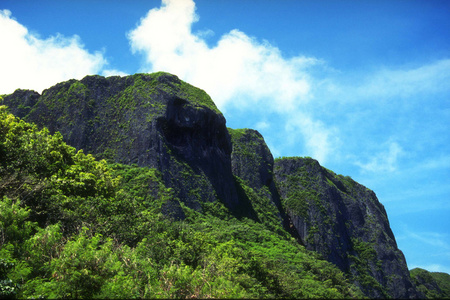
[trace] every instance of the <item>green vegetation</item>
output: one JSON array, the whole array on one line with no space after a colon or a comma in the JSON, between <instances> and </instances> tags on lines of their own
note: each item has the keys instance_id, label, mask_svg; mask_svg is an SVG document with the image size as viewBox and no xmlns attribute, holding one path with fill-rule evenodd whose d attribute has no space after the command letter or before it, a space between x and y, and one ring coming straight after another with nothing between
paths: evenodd
<instances>
[{"instance_id":1,"label":"green vegetation","mask_svg":"<svg viewBox=\"0 0 450 300\"><path fill-rule=\"evenodd\" d=\"M267 187L262 188L258 190L251 188L246 181L236 176L236 181L246 195L241 195L248 200L252 208L256 215L256 220L262 224L268 229L281 235L287 238L288 237L287 232L284 231L281 225L281 221L278 215L278 212L275 205L274 206L269 197L269 192ZM242 214L244 215L247 213L244 207Z\"/></svg>"},{"instance_id":2,"label":"green vegetation","mask_svg":"<svg viewBox=\"0 0 450 300\"><path fill-rule=\"evenodd\" d=\"M189 84L181 80L179 86L179 92L182 98L184 98L192 104L194 104L197 108L206 107L212 110L216 113L220 115L222 114L210 97L204 90L200 89Z\"/></svg>"},{"instance_id":3,"label":"green vegetation","mask_svg":"<svg viewBox=\"0 0 450 300\"><path fill-rule=\"evenodd\" d=\"M282 179L278 181L278 183L281 189L287 191L282 200L285 207L294 214L306 218L310 210L315 209L319 211L324 219L323 222L329 224L331 221L325 201L321 201L321 197L324 193L323 189L316 178L312 178L309 174L311 174L311 168L315 168L320 167L316 161L309 157L301 158L297 157L295 158L278 158L277 161L287 159L301 162L298 168L297 168L290 173L282 175ZM279 165L275 167L279 170L280 166Z\"/></svg>"},{"instance_id":4,"label":"green vegetation","mask_svg":"<svg viewBox=\"0 0 450 300\"><path fill-rule=\"evenodd\" d=\"M282 202L291 218L297 218L302 227L299 233L302 240L308 249L315 250L340 266L341 270L347 270L351 278L365 294L371 297L388 297L394 295L397 288L394 283L403 279L402 275L384 273L386 262L384 253L390 252L396 255L395 243L391 243L391 238L384 230L381 220L387 220L384 224L388 224L386 214L373 193L347 176L337 175L333 172L320 166L318 162L309 157L276 158L274 171ZM382 240L383 246L377 245Z\"/></svg>"},{"instance_id":5,"label":"green vegetation","mask_svg":"<svg viewBox=\"0 0 450 300\"><path fill-rule=\"evenodd\" d=\"M6 112L3 105L0 109L0 297L19 298L261 298L361 298L362 294L345 277L337 268L301 246L287 234L275 220L275 212L264 212L269 205L264 195L265 190L256 191L247 186L243 180L236 179L252 203L260 221L246 218L237 218L220 202L203 202L203 213L180 204L187 217L182 221L177 221L161 213L161 207L169 201L177 201L172 190L165 186L158 171L154 169L108 163L76 150L62 142L61 134L50 135L47 129L40 130Z\"/></svg>"},{"instance_id":6,"label":"green vegetation","mask_svg":"<svg viewBox=\"0 0 450 300\"><path fill-rule=\"evenodd\" d=\"M381 296L385 298L389 298L389 295L385 288L374 278L370 271L370 266L374 264L379 267L381 262L377 260L377 254L371 243L362 241L356 238L352 238L353 247L358 256L350 255L349 254L349 258L352 262L352 267L356 269L358 273L355 279L359 282L362 287L362 290L365 291L376 290Z\"/></svg>"},{"instance_id":7,"label":"green vegetation","mask_svg":"<svg viewBox=\"0 0 450 300\"><path fill-rule=\"evenodd\" d=\"M417 289L425 295L427 299L450 299L450 275L446 273L438 272L430 272L426 270L420 268L416 268L409 271L413 282L417 287Z\"/></svg>"}]
</instances>

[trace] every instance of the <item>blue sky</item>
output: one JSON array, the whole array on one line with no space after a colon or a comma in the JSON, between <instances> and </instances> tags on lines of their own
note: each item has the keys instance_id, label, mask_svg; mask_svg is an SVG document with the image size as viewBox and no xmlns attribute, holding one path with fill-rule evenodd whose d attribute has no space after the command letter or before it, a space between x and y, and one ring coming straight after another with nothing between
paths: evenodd
<instances>
[{"instance_id":1,"label":"blue sky","mask_svg":"<svg viewBox=\"0 0 450 300\"><path fill-rule=\"evenodd\" d=\"M310 156L337 173L350 176L374 191L386 209L399 247L405 254L409 268L420 267L433 271L450 272L450 1L255 1L215 0L125 1L58 1L0 0L0 94L12 93L17 87L40 91L61 81L73 78L80 79L89 74L123 75L141 72L168 71L208 92L226 117L228 126L232 128L254 128L262 133L274 156Z\"/></svg>"}]
</instances>

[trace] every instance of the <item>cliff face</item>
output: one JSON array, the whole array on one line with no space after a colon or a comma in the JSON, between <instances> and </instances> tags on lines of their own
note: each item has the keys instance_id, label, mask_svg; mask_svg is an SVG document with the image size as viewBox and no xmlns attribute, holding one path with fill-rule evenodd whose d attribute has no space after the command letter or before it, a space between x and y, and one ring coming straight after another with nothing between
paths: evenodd
<instances>
[{"instance_id":1,"label":"cliff face","mask_svg":"<svg viewBox=\"0 0 450 300\"><path fill-rule=\"evenodd\" d=\"M262 136L253 129L226 129L226 120L205 92L180 80L176 76L165 73L155 73L118 77L88 76L81 80L71 80L56 85L46 90L40 95L36 92L19 90L3 98L3 104L9 106L9 110L25 120L49 128L50 132L60 132L68 144L101 158L116 162L156 168L162 175L165 186L172 188L177 199L169 202L162 208L163 213L179 219L185 218L181 203L201 212L203 203L221 201L237 216L254 218L276 233L286 230L309 250L314 250L348 274L367 296L377 298L393 297L398 298L413 298L419 296L411 283L404 256L397 246L384 209L377 199L374 193L351 179L334 173L320 166L317 161L307 158L274 159Z\"/></svg>"},{"instance_id":2,"label":"cliff face","mask_svg":"<svg viewBox=\"0 0 450 300\"><path fill-rule=\"evenodd\" d=\"M254 190L265 190L267 195L272 203L278 208L280 215L284 215L284 213L276 187L273 175L273 171L274 159L261 134L255 130L249 129L228 129L231 133L233 149L231 157L232 171L234 175L242 179Z\"/></svg>"},{"instance_id":3,"label":"cliff face","mask_svg":"<svg viewBox=\"0 0 450 300\"><path fill-rule=\"evenodd\" d=\"M318 162L310 158L285 158L276 161L274 171L280 194L285 205L288 214L303 243L307 248L318 252L329 261L334 263L342 270L353 275L355 282L368 297L381 298L390 296L396 298L413 298L419 296L411 282L404 255L398 248L383 205L379 202L374 192L359 184L348 177L336 174L320 166Z\"/></svg>"},{"instance_id":4,"label":"cliff face","mask_svg":"<svg viewBox=\"0 0 450 300\"><path fill-rule=\"evenodd\" d=\"M120 163L153 167L161 171L166 185L174 189L179 199L191 208L201 209L201 201L213 201L220 199L230 207L237 205L237 194L231 170L231 142L225 123L225 119L205 92L179 80L176 76L165 73L139 74L123 77L114 77L88 76L80 81L72 80L58 84L44 91L36 102L36 93L19 90L4 99L6 105L16 107L17 98L31 94L36 103L28 114L19 115L29 122L48 127L51 133L59 131L68 144L92 154L99 158L107 158Z\"/></svg>"}]
</instances>

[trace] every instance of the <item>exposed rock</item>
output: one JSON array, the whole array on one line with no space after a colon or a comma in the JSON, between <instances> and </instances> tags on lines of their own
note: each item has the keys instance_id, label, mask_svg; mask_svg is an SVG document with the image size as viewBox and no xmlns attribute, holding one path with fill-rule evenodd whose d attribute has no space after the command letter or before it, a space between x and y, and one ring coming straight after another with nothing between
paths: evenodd
<instances>
[{"instance_id":1,"label":"exposed rock","mask_svg":"<svg viewBox=\"0 0 450 300\"><path fill-rule=\"evenodd\" d=\"M177 197L188 206L200 210L202 201L214 201L219 199L231 208L238 203L237 193L231 169L231 142L225 123L225 119L205 92L180 80L176 76L161 72L152 74L139 74L123 77L114 76L106 78L99 76L88 76L81 80L71 80L60 83L44 91L31 112L25 116L26 120L49 128L51 133L60 131L67 143L99 158L106 158L116 162L153 167L161 171L166 185L175 189ZM11 99L18 99L23 96L23 91L18 91L5 98L5 103L12 103Z\"/></svg>"},{"instance_id":2,"label":"exposed rock","mask_svg":"<svg viewBox=\"0 0 450 300\"><path fill-rule=\"evenodd\" d=\"M266 198L270 203L266 203L265 208L266 219L267 217L267 209L276 215L277 221L282 226L296 238L300 241L298 234L290 225L290 218L286 213L281 203L280 196L277 189L274 178L273 173L274 160L269 148L266 144L263 137L258 131L251 129L228 129L231 135L233 148L232 155L232 169L235 176L243 180L246 185L251 188L257 193L260 200ZM239 201L243 202L243 198Z\"/></svg>"},{"instance_id":3,"label":"exposed rock","mask_svg":"<svg viewBox=\"0 0 450 300\"><path fill-rule=\"evenodd\" d=\"M414 298L419 296L411 282L404 255L398 248L393 234L390 228L386 212L383 206L378 200L374 192L355 182L351 178L336 174L320 166L318 162L310 158L285 158L276 160L274 171L280 194L286 207L286 212L290 217L302 241L307 248L318 252L329 261L335 263L341 270L352 275L355 282L368 297L375 298Z\"/></svg>"},{"instance_id":4,"label":"exposed rock","mask_svg":"<svg viewBox=\"0 0 450 300\"><path fill-rule=\"evenodd\" d=\"M258 190L266 187L269 192L271 201L274 203L281 212L283 211L277 190L274 182L273 173L273 169L274 159L262 136L258 131L250 129L229 129L232 137L233 150L232 155L232 170L234 175L246 181L251 188Z\"/></svg>"}]
</instances>

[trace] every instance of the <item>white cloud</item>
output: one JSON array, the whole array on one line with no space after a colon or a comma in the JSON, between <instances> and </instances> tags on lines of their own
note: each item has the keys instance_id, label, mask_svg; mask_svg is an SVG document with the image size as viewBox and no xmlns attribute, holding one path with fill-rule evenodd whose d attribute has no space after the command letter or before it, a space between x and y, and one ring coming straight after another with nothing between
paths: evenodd
<instances>
[{"instance_id":1,"label":"white cloud","mask_svg":"<svg viewBox=\"0 0 450 300\"><path fill-rule=\"evenodd\" d=\"M421 93L432 93L446 91L450 91L450 85L447 83L450 82L450 59L442 59L414 68L383 69L369 76L363 84L357 91L357 95L369 95L372 97L409 97Z\"/></svg>"},{"instance_id":2,"label":"white cloud","mask_svg":"<svg viewBox=\"0 0 450 300\"><path fill-rule=\"evenodd\" d=\"M403 223L401 227L401 234L397 236L397 241L402 244L406 244L415 245L415 253L411 251L411 247L409 247L409 253L413 258L414 263L410 264L408 268L412 269L418 267L434 272L443 272L450 273L450 270L448 266L445 262L450 258L450 252L449 235L445 232L446 227L445 226L441 228L442 232L427 231L419 231L416 229L410 229L406 223ZM423 260L423 253L427 253L427 257L433 257L435 263L431 264L423 263L427 260Z\"/></svg>"},{"instance_id":3,"label":"white cloud","mask_svg":"<svg viewBox=\"0 0 450 300\"><path fill-rule=\"evenodd\" d=\"M266 41L256 39L237 29L232 30L220 37L214 45L208 44L206 38L214 33L210 29L195 33L191 26L199 20L193 0L163 0L161 7L150 10L128 34L132 51L143 55L145 63L142 72L166 71L177 75L182 79L205 90L224 113L237 109L245 110L251 118L265 111L275 113L283 123L284 132L279 132L278 150L299 142L298 154L312 156L323 163L332 156L341 156L339 147L344 146L348 154L353 152L359 167L368 172L393 172L398 169L399 159L405 153L399 143L386 142L386 149L365 159L357 144L343 145L338 134L349 132L359 136L376 135L375 143L384 144L373 130L375 121L383 122L388 117L393 117L395 109L401 111L408 101L396 101L400 98L418 102L418 96L449 91L450 60L439 60L423 66L396 68L381 68L361 74L346 74L339 70L335 70L319 59L303 56L285 57L279 49ZM393 126L387 134L398 140ZM267 129L263 123L258 123L259 129Z\"/></svg>"},{"instance_id":4,"label":"white cloud","mask_svg":"<svg viewBox=\"0 0 450 300\"><path fill-rule=\"evenodd\" d=\"M22 25L12 18L10 10L0 10L0 39L2 42L0 49L0 63L1 67L0 78L0 93L12 93L16 88L33 89L39 92L46 88L61 81L73 78L80 79L89 74L95 74L99 72L103 66L107 63L100 52L92 54L85 50L78 36L66 37L59 34L45 39L41 39L37 36L31 33Z\"/></svg>"},{"instance_id":5,"label":"white cloud","mask_svg":"<svg viewBox=\"0 0 450 300\"><path fill-rule=\"evenodd\" d=\"M269 122L264 121L260 121L255 124L255 129L260 130L262 130L270 128L270 126L271 126Z\"/></svg>"},{"instance_id":6,"label":"white cloud","mask_svg":"<svg viewBox=\"0 0 450 300\"><path fill-rule=\"evenodd\" d=\"M125 76L130 75L126 73L116 69L107 69L102 71L102 76L108 77L111 76Z\"/></svg>"},{"instance_id":7,"label":"white cloud","mask_svg":"<svg viewBox=\"0 0 450 300\"><path fill-rule=\"evenodd\" d=\"M372 172L393 172L397 170L397 165L399 157L404 154L402 147L396 142L391 142L385 143L385 147L389 148L381 152L372 156L367 163L363 163L358 160L355 164L362 168L362 170Z\"/></svg>"},{"instance_id":8,"label":"white cloud","mask_svg":"<svg viewBox=\"0 0 450 300\"><path fill-rule=\"evenodd\" d=\"M432 272L443 272L449 274L450 274L450 269L449 267L437 264L430 264L432 265L428 265L421 267L423 266L416 266L418 267L426 270ZM416 267L412 267L411 269L415 268Z\"/></svg>"},{"instance_id":9,"label":"white cloud","mask_svg":"<svg viewBox=\"0 0 450 300\"><path fill-rule=\"evenodd\" d=\"M447 242L448 238L448 235L440 233L432 232L422 232L418 233L418 232L407 231L408 237L427 244L431 246L438 247L442 249L449 250L450 250L450 246Z\"/></svg>"},{"instance_id":10,"label":"white cloud","mask_svg":"<svg viewBox=\"0 0 450 300\"><path fill-rule=\"evenodd\" d=\"M312 80L308 73L308 68L323 63L312 57L298 56L285 59L279 49L264 41L260 41L235 28L220 38L216 45L210 47L204 39L205 34L191 32L192 24L199 19L195 12L195 3L190 0L163 0L160 8L150 10L135 29L128 33L132 50L143 54L147 65L142 72L166 71L175 74L184 80L205 90L223 112L229 107L245 109L250 113L262 110L280 113L289 128L301 128L295 132L304 135L307 147L316 158L323 161L333 148L330 139L331 133L324 124L303 114L299 120L300 111L312 98L311 88ZM258 123L259 128L266 128L266 123ZM207 35L211 35L211 31L207 31Z\"/></svg>"},{"instance_id":11,"label":"white cloud","mask_svg":"<svg viewBox=\"0 0 450 300\"><path fill-rule=\"evenodd\" d=\"M191 31L192 24L197 21L198 17L195 13L195 4L190 0L164 0L160 8L150 10L137 27L128 34L133 52L143 53L148 65L144 71L168 71L193 84L200 87L210 94L220 109L223 109L235 99L245 97L247 102L259 103L263 99L272 99L264 103L270 104L270 108L276 111L288 111L302 102L309 100L310 92L310 84L308 74L303 70L308 66L318 63L317 59L304 57L283 58L278 48L274 47L266 42L260 42L240 31L235 29L222 36L215 47L209 47L203 38L204 34L196 34Z\"/></svg>"},{"instance_id":12,"label":"white cloud","mask_svg":"<svg viewBox=\"0 0 450 300\"><path fill-rule=\"evenodd\" d=\"M380 67L375 70L368 71L364 69L364 73L344 73L333 70L327 73L331 76L323 80L318 88L314 91L326 96L324 100L336 101L340 103L353 103L357 102L361 103L367 100L375 102L389 101L401 99L408 99L408 100L420 98L425 101L430 95L446 93L450 92L450 59L440 59L430 62L421 64L418 66L390 67Z\"/></svg>"},{"instance_id":13,"label":"white cloud","mask_svg":"<svg viewBox=\"0 0 450 300\"><path fill-rule=\"evenodd\" d=\"M443 272L449 274L450 274L450 268L447 266L442 265L438 264L431 264L427 265L413 265L409 266L410 271L411 270L417 268L425 269L426 270L430 272Z\"/></svg>"},{"instance_id":14,"label":"white cloud","mask_svg":"<svg viewBox=\"0 0 450 300\"><path fill-rule=\"evenodd\" d=\"M298 143L296 136L300 133L303 137L305 147L312 157L318 160L323 165L326 161L326 160L336 148L340 142L338 137L336 128L328 128L322 121L314 120L305 114L297 112L289 116L289 122L286 123L285 129L288 134L288 138L290 141Z\"/></svg>"}]
</instances>

